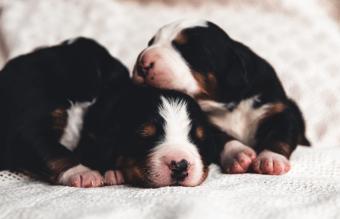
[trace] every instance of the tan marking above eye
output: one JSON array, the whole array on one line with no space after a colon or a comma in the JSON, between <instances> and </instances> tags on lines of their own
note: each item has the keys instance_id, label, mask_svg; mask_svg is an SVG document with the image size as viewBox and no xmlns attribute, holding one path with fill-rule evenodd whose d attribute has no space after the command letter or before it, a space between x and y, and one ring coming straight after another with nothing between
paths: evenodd
<instances>
[{"instance_id":1,"label":"tan marking above eye","mask_svg":"<svg viewBox=\"0 0 340 219\"><path fill-rule=\"evenodd\" d=\"M205 132L203 127L200 126L196 128L195 133L196 137L201 140L203 140L205 137Z\"/></svg>"},{"instance_id":2,"label":"tan marking above eye","mask_svg":"<svg viewBox=\"0 0 340 219\"><path fill-rule=\"evenodd\" d=\"M286 143L282 142L278 142L280 143L277 143L277 145L275 145L276 152L278 152L283 155L287 157L288 158L289 158L291 153L292 153L292 149L290 145Z\"/></svg>"},{"instance_id":3,"label":"tan marking above eye","mask_svg":"<svg viewBox=\"0 0 340 219\"><path fill-rule=\"evenodd\" d=\"M51 115L53 119L53 128L58 130L62 130L66 127L67 123L67 118L68 116L66 110L63 108L58 108L51 112Z\"/></svg>"},{"instance_id":4,"label":"tan marking above eye","mask_svg":"<svg viewBox=\"0 0 340 219\"><path fill-rule=\"evenodd\" d=\"M283 112L286 109L286 105L284 103L279 102L271 104L270 108L267 111L264 117L264 118L269 117L275 114Z\"/></svg>"},{"instance_id":5,"label":"tan marking above eye","mask_svg":"<svg viewBox=\"0 0 340 219\"><path fill-rule=\"evenodd\" d=\"M142 127L141 134L142 136L147 137L151 137L155 135L157 130L156 126L152 123L147 123Z\"/></svg>"},{"instance_id":6,"label":"tan marking above eye","mask_svg":"<svg viewBox=\"0 0 340 219\"><path fill-rule=\"evenodd\" d=\"M210 72L206 75L203 74L199 72L193 71L192 73L200 88L200 93L195 96L195 98L202 99L213 99L215 96L216 91L217 87L217 81L215 76L214 73Z\"/></svg>"},{"instance_id":7,"label":"tan marking above eye","mask_svg":"<svg viewBox=\"0 0 340 219\"><path fill-rule=\"evenodd\" d=\"M177 34L176 38L174 40L177 44L182 45L186 43L187 43L188 39L187 35L185 33L181 32L178 34Z\"/></svg>"},{"instance_id":8,"label":"tan marking above eye","mask_svg":"<svg viewBox=\"0 0 340 219\"><path fill-rule=\"evenodd\" d=\"M281 103L277 103L273 105L272 106L271 111L274 113L279 113L285 110L286 106L285 104Z\"/></svg>"}]
</instances>

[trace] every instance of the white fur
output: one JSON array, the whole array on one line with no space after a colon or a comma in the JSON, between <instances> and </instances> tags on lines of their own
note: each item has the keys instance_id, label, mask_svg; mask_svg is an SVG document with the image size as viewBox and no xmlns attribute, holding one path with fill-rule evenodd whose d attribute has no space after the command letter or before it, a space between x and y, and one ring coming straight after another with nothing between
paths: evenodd
<instances>
[{"instance_id":1,"label":"white fur","mask_svg":"<svg viewBox=\"0 0 340 219\"><path fill-rule=\"evenodd\" d=\"M222 153L220 154L220 158L223 163L226 160L234 160L237 156L239 154L243 152L248 152L249 153L253 152L255 155L255 153L252 148L251 148L236 140L232 140L232 141L227 142L224 146Z\"/></svg>"},{"instance_id":2,"label":"white fur","mask_svg":"<svg viewBox=\"0 0 340 219\"><path fill-rule=\"evenodd\" d=\"M200 158L197 147L192 143L189 136L191 128L191 122L187 110L187 106L186 102L174 99L169 99L162 97L162 104L159 108L159 114L163 117L165 121L164 128L165 131L164 138L153 150L151 154L151 162L153 167L152 171L154 176L162 176L161 167L166 165L163 160L170 156L174 156L174 160L175 159L179 161L183 159L183 158L189 161L189 165L191 169L188 179L190 182L190 184L197 184L201 181L203 174L203 164ZM163 179L168 177L170 176L163 176Z\"/></svg>"},{"instance_id":3,"label":"white fur","mask_svg":"<svg viewBox=\"0 0 340 219\"><path fill-rule=\"evenodd\" d=\"M205 112L218 111L220 113L212 113L209 119L222 130L247 145L253 145L255 140L255 133L257 129L259 121L261 120L271 106L271 104L266 104L258 108L254 108L253 105L254 101L258 98L258 96L254 96L240 102L231 112L227 109L226 105L222 103L218 103L214 101L206 100L198 101L201 107Z\"/></svg>"},{"instance_id":4,"label":"white fur","mask_svg":"<svg viewBox=\"0 0 340 219\"><path fill-rule=\"evenodd\" d=\"M59 180L58 180L60 184L66 185L69 182L70 178L71 177L76 174L83 173L88 171L92 171L89 168L80 164L76 166L69 169L60 175Z\"/></svg>"},{"instance_id":5,"label":"white fur","mask_svg":"<svg viewBox=\"0 0 340 219\"><path fill-rule=\"evenodd\" d=\"M159 30L155 36L154 44L167 44L171 43L172 40L175 39L178 34L184 29L194 27L208 27L207 21L203 20L195 19L183 19L168 24L164 26Z\"/></svg>"},{"instance_id":6,"label":"white fur","mask_svg":"<svg viewBox=\"0 0 340 219\"><path fill-rule=\"evenodd\" d=\"M67 125L62 136L60 140L60 143L66 147L68 149L72 151L77 147L81 135L81 131L83 126L83 118L87 110L90 106L94 104L95 100L95 98L93 101L89 102L75 102L77 103L69 102L71 103L71 107L67 110L68 117L67 121Z\"/></svg>"},{"instance_id":7,"label":"white fur","mask_svg":"<svg viewBox=\"0 0 340 219\"><path fill-rule=\"evenodd\" d=\"M165 98L161 96L162 104L159 108L159 114L164 118L165 122L165 128L164 126L165 133L165 137L164 142L178 143L177 142L181 143L185 142L186 143L190 141L188 134L189 134L191 127L191 121L188 114L186 102L182 100L170 99Z\"/></svg>"}]
</instances>

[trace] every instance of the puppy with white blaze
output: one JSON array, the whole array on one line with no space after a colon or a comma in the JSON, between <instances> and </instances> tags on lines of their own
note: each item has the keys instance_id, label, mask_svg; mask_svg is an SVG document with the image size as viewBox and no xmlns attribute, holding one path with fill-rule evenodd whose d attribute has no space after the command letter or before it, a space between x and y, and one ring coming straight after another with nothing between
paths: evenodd
<instances>
[{"instance_id":1,"label":"puppy with white blaze","mask_svg":"<svg viewBox=\"0 0 340 219\"><path fill-rule=\"evenodd\" d=\"M94 187L127 183L138 186L149 187L156 187L176 185L187 186L195 186L201 184L207 176L209 164L214 160L214 151L208 146L213 144L208 119L197 103L189 96L176 91L140 87L133 84L126 67L108 53L106 49L94 41L86 38L79 38L54 46L40 49L13 59L0 71L0 99L3 104L0 108L0 170L12 170L26 172L51 183L77 187Z\"/></svg>"},{"instance_id":2,"label":"puppy with white blaze","mask_svg":"<svg viewBox=\"0 0 340 219\"><path fill-rule=\"evenodd\" d=\"M209 117L210 122L222 132L218 148L220 154L217 161L226 173L241 173L252 171L257 173L278 175L288 172L290 168L289 157L298 144L305 145L311 145L305 136L305 126L303 116L296 103L286 95L283 87L272 66L246 46L239 42L232 39L219 27L211 22L203 20L182 20L168 24L159 29L149 42L147 47L138 56L133 73L133 81L140 85L146 85L163 89L174 89L187 94L194 98Z\"/></svg>"}]
</instances>

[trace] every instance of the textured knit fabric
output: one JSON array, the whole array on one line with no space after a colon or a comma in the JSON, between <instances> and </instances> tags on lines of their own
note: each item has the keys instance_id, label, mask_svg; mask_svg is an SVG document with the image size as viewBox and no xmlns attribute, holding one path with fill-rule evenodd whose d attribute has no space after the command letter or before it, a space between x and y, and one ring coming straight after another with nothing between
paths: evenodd
<instances>
[{"instance_id":1,"label":"textured knit fabric","mask_svg":"<svg viewBox=\"0 0 340 219\"><path fill-rule=\"evenodd\" d=\"M19 218L32 219L46 218L51 219L57 218L64 219L72 218L129 219L199 219L212 218L216 219L235 218L262 218L272 219L277 218L340 218L340 161L339 157L340 151L339 147L319 149L313 149L301 147L294 154L292 158L292 169L288 174L281 176L270 176L254 174L243 174L233 175L221 174L216 166L211 166L211 171L206 181L200 186L191 188L179 187L167 187L155 189L143 189L124 186L117 186L89 189L82 189L60 186L51 186L6 172L0 172L0 218L13 219Z\"/></svg>"}]
</instances>

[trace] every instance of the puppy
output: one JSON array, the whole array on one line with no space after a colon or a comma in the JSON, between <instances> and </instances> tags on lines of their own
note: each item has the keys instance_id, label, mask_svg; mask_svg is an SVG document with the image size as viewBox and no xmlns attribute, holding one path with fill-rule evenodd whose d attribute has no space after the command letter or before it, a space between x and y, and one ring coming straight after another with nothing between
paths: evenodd
<instances>
[{"instance_id":1,"label":"puppy","mask_svg":"<svg viewBox=\"0 0 340 219\"><path fill-rule=\"evenodd\" d=\"M190 95L197 100L201 107L207 114L213 124L226 134L225 141L220 147L220 156L218 162L226 173L242 173L253 170L258 173L276 175L285 173L290 170L289 157L298 144L311 145L305 136L305 126L302 114L295 102L287 96L282 85L273 68L267 61L260 57L245 45L232 39L218 26L208 21L200 20L181 20L167 25L161 28L148 43L148 47L141 52L137 59L133 73L133 79L136 84L146 85L166 89L174 89Z\"/></svg>"},{"instance_id":2,"label":"puppy","mask_svg":"<svg viewBox=\"0 0 340 219\"><path fill-rule=\"evenodd\" d=\"M118 96L110 94L102 98L98 98L97 102L89 109L84 119L84 125L81 139L78 146L74 151L80 159L82 164L104 173L106 171L105 184L117 184L120 180L112 174L110 180L107 170L117 170L116 175L120 174L125 182L133 185L145 187L159 187L172 185L189 186L195 186L201 184L208 174L208 166L216 155L211 147L213 138L206 115L201 110L198 104L190 97L175 91L171 91L143 88L132 86Z\"/></svg>"},{"instance_id":3,"label":"puppy","mask_svg":"<svg viewBox=\"0 0 340 219\"><path fill-rule=\"evenodd\" d=\"M124 65L110 55L107 50L94 41L86 38L66 41L60 45L44 48L11 60L0 73L0 97L2 104L0 111L0 169L6 169L27 172L52 183L78 187L91 187L127 183L140 186L157 187L171 185L193 186L200 185L207 175L207 165L213 160L210 156L211 150L207 150L210 137L207 118L195 101L188 96L174 91L161 91L156 89L140 88L134 86Z\"/></svg>"}]
</instances>

